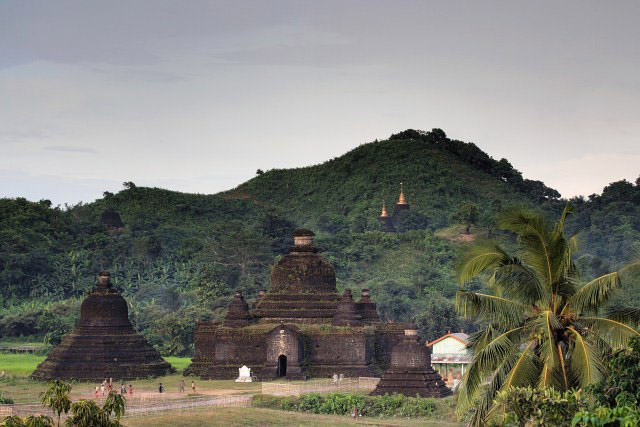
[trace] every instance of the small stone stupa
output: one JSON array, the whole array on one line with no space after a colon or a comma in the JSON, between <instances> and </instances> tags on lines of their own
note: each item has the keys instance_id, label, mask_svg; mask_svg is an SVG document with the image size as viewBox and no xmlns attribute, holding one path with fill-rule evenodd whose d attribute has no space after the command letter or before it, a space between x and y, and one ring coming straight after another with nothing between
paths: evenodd
<instances>
[{"instance_id":1,"label":"small stone stupa","mask_svg":"<svg viewBox=\"0 0 640 427\"><path fill-rule=\"evenodd\" d=\"M392 348L390 367L383 375L376 388L370 395L380 395L398 393L413 397L417 395L421 397L445 397L452 394L451 390L447 388L441 377L431 366L430 350L418 341L417 331L414 325L407 325L403 339Z\"/></svg>"},{"instance_id":2,"label":"small stone stupa","mask_svg":"<svg viewBox=\"0 0 640 427\"><path fill-rule=\"evenodd\" d=\"M109 208L103 212L101 219L102 224L106 226L108 229L117 230L121 230L125 227L118 212L113 209L114 208Z\"/></svg>"},{"instance_id":3,"label":"small stone stupa","mask_svg":"<svg viewBox=\"0 0 640 427\"><path fill-rule=\"evenodd\" d=\"M61 343L50 351L45 361L40 364L32 374L32 378L39 380L68 379L83 380L100 380L105 378L128 379L166 375L174 370L146 340L133 329L128 317L128 308L126 300L111 286L109 273L104 271L99 274L98 286L82 302L80 319L74 331L64 337Z\"/></svg>"}]
</instances>

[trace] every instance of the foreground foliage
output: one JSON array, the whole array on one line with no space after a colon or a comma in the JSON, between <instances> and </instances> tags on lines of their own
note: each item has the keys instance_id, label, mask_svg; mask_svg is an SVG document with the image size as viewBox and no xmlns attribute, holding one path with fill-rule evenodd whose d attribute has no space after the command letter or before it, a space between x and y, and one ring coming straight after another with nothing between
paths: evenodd
<instances>
[{"instance_id":1,"label":"foreground foliage","mask_svg":"<svg viewBox=\"0 0 640 427\"><path fill-rule=\"evenodd\" d=\"M279 397L267 395L255 395L252 401L252 406L262 408L276 409L317 414L346 415L352 415L355 407L361 416L376 417L391 417L395 416L406 417L423 417L432 415L438 410L438 403L436 399L413 397L409 397L399 394L379 396L368 396L351 393L331 393L326 395L316 394L306 394L299 397Z\"/></svg>"},{"instance_id":2,"label":"foreground foliage","mask_svg":"<svg viewBox=\"0 0 640 427\"><path fill-rule=\"evenodd\" d=\"M18 416L10 416L4 419L2 423L0 423L0 427L53 427L53 421L50 417L42 415L32 415L23 418Z\"/></svg>"},{"instance_id":3,"label":"foreground foliage","mask_svg":"<svg viewBox=\"0 0 640 427\"><path fill-rule=\"evenodd\" d=\"M50 383L48 389L40 394L40 402L43 406L51 409L57 416L57 425L60 426L60 419L63 412L67 414L71 407L72 403L69 396L72 386L60 380L55 380Z\"/></svg>"},{"instance_id":4,"label":"foreground foliage","mask_svg":"<svg viewBox=\"0 0 640 427\"><path fill-rule=\"evenodd\" d=\"M575 390L560 392L552 388L542 389L530 387L510 387L499 392L495 400L498 411L495 421L497 425L506 426L566 426L570 425L576 413L588 409L588 403L584 392Z\"/></svg>"},{"instance_id":5,"label":"foreground foliage","mask_svg":"<svg viewBox=\"0 0 640 427\"><path fill-rule=\"evenodd\" d=\"M604 311L614 292L620 288L622 271L605 274L585 284L581 280L573 258L576 249L576 238L565 238L565 222L572 209L568 205L555 225L548 223L542 214L519 209L506 212L498 224L501 229L514 233L517 237L517 251L510 253L493 241L476 245L465 258L459 270L460 282L467 283L479 276L488 276L488 285L492 293L485 293L460 290L457 294L457 309L466 316L486 322L486 328L472 337L473 359L458 389L458 412L463 413L474 407L473 424L482 425L497 415L494 400L499 391L515 386L551 388L561 391L584 387L599 381L606 371L605 362L607 355L627 344L629 338L640 335L634 328L638 320L637 310L621 306L610 306ZM622 269L632 271L637 264Z\"/></svg>"}]
</instances>

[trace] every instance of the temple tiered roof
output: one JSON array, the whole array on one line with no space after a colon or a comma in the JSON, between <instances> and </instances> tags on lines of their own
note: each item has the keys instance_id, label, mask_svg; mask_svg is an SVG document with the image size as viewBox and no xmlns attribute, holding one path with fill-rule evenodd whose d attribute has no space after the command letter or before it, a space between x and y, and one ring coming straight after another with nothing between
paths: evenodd
<instances>
[{"instance_id":1,"label":"temple tiered roof","mask_svg":"<svg viewBox=\"0 0 640 427\"><path fill-rule=\"evenodd\" d=\"M429 349L419 343L417 332L414 325L408 325L405 330L405 334L402 340L392 348L390 366L371 395L380 395L398 393L413 397L417 395L424 397L444 397L453 393L447 388L441 377L431 366L430 353Z\"/></svg>"},{"instance_id":2,"label":"temple tiered roof","mask_svg":"<svg viewBox=\"0 0 640 427\"><path fill-rule=\"evenodd\" d=\"M100 380L106 378L127 379L167 375L174 370L147 341L133 329L128 317L128 307L126 301L111 285L108 272L101 272L96 289L86 297L81 306L81 317L74 331L63 338L62 342L51 350L46 358L33 373L32 378L40 380L65 379L88 380Z\"/></svg>"}]
</instances>

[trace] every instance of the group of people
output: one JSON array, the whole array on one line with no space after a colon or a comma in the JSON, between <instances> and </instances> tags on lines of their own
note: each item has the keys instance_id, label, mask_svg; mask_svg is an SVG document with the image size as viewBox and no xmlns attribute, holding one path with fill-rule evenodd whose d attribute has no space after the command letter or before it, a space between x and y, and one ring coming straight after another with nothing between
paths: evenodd
<instances>
[{"instance_id":1,"label":"group of people","mask_svg":"<svg viewBox=\"0 0 640 427\"><path fill-rule=\"evenodd\" d=\"M114 390L112 377L107 380L106 377L102 382L100 386L95 386L94 397L105 396L105 391L107 395ZM126 385L123 381L119 388L119 393L123 395L133 395L133 384ZM179 393L185 393L185 382L183 378L179 383L178 388ZM164 393L165 389L163 383L159 383L158 388L158 393ZM192 392L196 394L196 386L195 381L192 380L191 383Z\"/></svg>"},{"instance_id":2,"label":"group of people","mask_svg":"<svg viewBox=\"0 0 640 427\"><path fill-rule=\"evenodd\" d=\"M183 378L179 383L178 387L179 389L179 393L184 393L185 391L185 382ZM158 390L159 393L164 393L164 385L161 383L159 383ZM192 380L191 384L192 392L195 393L196 391L196 386L195 381Z\"/></svg>"},{"instance_id":3,"label":"group of people","mask_svg":"<svg viewBox=\"0 0 640 427\"><path fill-rule=\"evenodd\" d=\"M101 394L101 396L105 396L105 390L107 395L114 390L113 383L113 379L109 378L107 381L106 377L102 382L100 386L95 386L94 397L98 398L97 397ZM119 393L123 395L128 394L133 396L133 388L132 384L127 385L123 382L122 382L119 389Z\"/></svg>"}]
</instances>

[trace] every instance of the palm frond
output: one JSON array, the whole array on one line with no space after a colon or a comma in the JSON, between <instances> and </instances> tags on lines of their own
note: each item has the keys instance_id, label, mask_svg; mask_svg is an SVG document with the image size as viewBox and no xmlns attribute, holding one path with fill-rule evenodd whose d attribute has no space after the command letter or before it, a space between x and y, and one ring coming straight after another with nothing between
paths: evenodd
<instances>
[{"instance_id":1,"label":"palm frond","mask_svg":"<svg viewBox=\"0 0 640 427\"><path fill-rule=\"evenodd\" d=\"M508 263L510 259L509 255L496 244L491 242L486 242L477 245L470 250L462 261L458 270L458 279L459 283L464 284L468 283L477 276L486 271L499 266L504 263Z\"/></svg>"},{"instance_id":2,"label":"palm frond","mask_svg":"<svg viewBox=\"0 0 640 427\"><path fill-rule=\"evenodd\" d=\"M486 334L479 340L475 342L480 348L473 346L474 356L465 373L457 389L458 403L459 409L463 412L474 405L481 390L483 382L495 373L505 362L510 357L517 353L517 349L510 337L517 338L517 334L522 331L523 327L519 327L500 333L494 330L492 334Z\"/></svg>"},{"instance_id":3,"label":"palm frond","mask_svg":"<svg viewBox=\"0 0 640 427\"><path fill-rule=\"evenodd\" d=\"M541 279L536 272L525 265L517 258L513 258L510 263L502 266L496 269L489 282L489 286L495 291L507 298L512 299L526 305L547 305L550 301L550 294L548 288L542 283Z\"/></svg>"},{"instance_id":4,"label":"palm frond","mask_svg":"<svg viewBox=\"0 0 640 427\"><path fill-rule=\"evenodd\" d=\"M511 300L496 296L460 290L456 294L456 307L457 311L467 318L479 317L487 320L492 323L497 323L504 328L511 328L519 325L521 321L525 318L528 307Z\"/></svg>"},{"instance_id":5,"label":"palm frond","mask_svg":"<svg viewBox=\"0 0 640 427\"><path fill-rule=\"evenodd\" d=\"M573 343L569 351L569 356L571 361L570 365L570 369L574 383L579 387L584 387L589 384L595 383L601 379L605 370L602 357L595 346L583 338L581 334L574 328L570 326L568 330L574 338Z\"/></svg>"},{"instance_id":6,"label":"palm frond","mask_svg":"<svg viewBox=\"0 0 640 427\"><path fill-rule=\"evenodd\" d=\"M566 306L571 308L575 313L582 314L580 313L596 312L608 302L613 294L620 286L620 280L618 272L612 272L599 277L591 281L576 291L574 295L568 299Z\"/></svg>"},{"instance_id":7,"label":"palm frond","mask_svg":"<svg viewBox=\"0 0 640 427\"><path fill-rule=\"evenodd\" d=\"M640 325L640 308L626 306L616 305L614 306L608 307L604 315L605 318L617 321L624 324L637 326Z\"/></svg>"},{"instance_id":8,"label":"palm frond","mask_svg":"<svg viewBox=\"0 0 640 427\"><path fill-rule=\"evenodd\" d=\"M505 213L499 223L500 227L517 233L521 249L521 257L529 266L540 274L552 295L554 291L552 286L564 270L566 242L563 231L549 225L542 215L522 209L517 209Z\"/></svg>"},{"instance_id":9,"label":"palm frond","mask_svg":"<svg viewBox=\"0 0 640 427\"><path fill-rule=\"evenodd\" d=\"M571 215L574 211L574 210L573 206L569 203L567 203L564 208L560 218L558 222L556 223L555 230L558 232L563 233L566 220L570 214Z\"/></svg>"},{"instance_id":10,"label":"palm frond","mask_svg":"<svg viewBox=\"0 0 640 427\"><path fill-rule=\"evenodd\" d=\"M531 341L526 346L520 354L507 376L502 388L506 389L506 388L514 386L533 386L540 374L540 366L539 361L533 350L535 342Z\"/></svg>"},{"instance_id":11,"label":"palm frond","mask_svg":"<svg viewBox=\"0 0 640 427\"><path fill-rule=\"evenodd\" d=\"M600 339L607 343L612 349L618 349L627 345L629 338L636 336L640 336L640 333L632 327L621 322L615 320L599 317L583 317L579 320L589 325L593 333Z\"/></svg>"}]
</instances>

